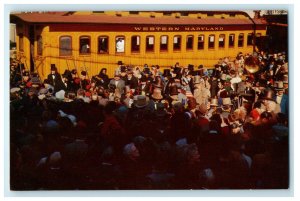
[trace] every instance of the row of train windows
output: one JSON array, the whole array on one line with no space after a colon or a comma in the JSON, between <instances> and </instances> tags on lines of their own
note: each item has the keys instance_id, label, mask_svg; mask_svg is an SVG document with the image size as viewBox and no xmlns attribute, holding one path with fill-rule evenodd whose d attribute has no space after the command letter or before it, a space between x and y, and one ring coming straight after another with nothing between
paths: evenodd
<instances>
[{"instance_id":1,"label":"row of train windows","mask_svg":"<svg viewBox=\"0 0 300 201\"><path fill-rule=\"evenodd\" d=\"M67 56L72 55L72 36L61 36L59 39L59 56ZM84 55L85 54L91 54L91 38L88 36L81 36L79 39L79 53ZM226 41L225 34L220 34L218 40L218 44L216 42L215 35L208 35L207 47L210 49L214 49L216 43L220 49L221 48L225 48L225 43ZM99 36L97 42L97 53L102 54L107 54L109 51L109 36ZM117 36L115 39L115 53L125 53L125 36ZM131 36L131 44L130 48L132 53L139 53L141 48L141 36ZM154 52L155 40L155 36L146 36L145 44L145 52ZM169 36L163 34L160 38L159 47L161 52L165 52L168 51ZM173 51L180 51L182 48L182 36L176 34L171 42L173 43ZM194 35L188 35L186 39L186 50L190 51L194 50ZM203 50L205 45L205 36L200 34L197 38L197 50ZM42 37L38 35L37 42L37 54L42 56L43 44ZM235 44L235 34L230 34L228 38L228 47L233 48ZM244 47L244 34L239 34L237 39L238 47ZM250 32L247 36L247 46L252 45L253 36ZM19 37L20 52L23 50L23 37Z\"/></svg>"}]
</instances>

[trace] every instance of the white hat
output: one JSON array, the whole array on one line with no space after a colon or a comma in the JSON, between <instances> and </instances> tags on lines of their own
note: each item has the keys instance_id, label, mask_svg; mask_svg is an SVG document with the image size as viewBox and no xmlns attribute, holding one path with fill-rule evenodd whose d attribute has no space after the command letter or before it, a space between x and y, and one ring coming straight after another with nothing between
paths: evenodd
<instances>
[{"instance_id":1,"label":"white hat","mask_svg":"<svg viewBox=\"0 0 300 201\"><path fill-rule=\"evenodd\" d=\"M10 92L11 93L19 92L20 90L20 88L19 87L15 87L11 89Z\"/></svg>"},{"instance_id":2,"label":"white hat","mask_svg":"<svg viewBox=\"0 0 300 201\"><path fill-rule=\"evenodd\" d=\"M59 90L61 91L56 92L55 97L60 100L63 100L65 97L65 91L63 90Z\"/></svg>"}]
</instances>

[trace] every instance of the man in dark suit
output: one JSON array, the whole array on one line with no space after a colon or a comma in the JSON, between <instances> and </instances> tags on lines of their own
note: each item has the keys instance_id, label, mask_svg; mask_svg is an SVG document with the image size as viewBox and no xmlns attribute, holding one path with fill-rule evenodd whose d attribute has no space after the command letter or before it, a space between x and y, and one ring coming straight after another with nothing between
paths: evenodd
<instances>
[{"instance_id":1,"label":"man in dark suit","mask_svg":"<svg viewBox=\"0 0 300 201\"><path fill-rule=\"evenodd\" d=\"M48 81L49 79L49 84L53 86L54 86L54 89L58 83L59 84L60 81L61 83L61 75L57 72L57 68L56 68L55 64L51 64L51 72L47 77Z\"/></svg>"},{"instance_id":2,"label":"man in dark suit","mask_svg":"<svg viewBox=\"0 0 300 201\"><path fill-rule=\"evenodd\" d=\"M62 73L62 78L60 82L58 82L54 88L56 92L57 91L63 90L67 92L68 92L72 90L72 88L69 75L65 73L63 75Z\"/></svg>"}]
</instances>

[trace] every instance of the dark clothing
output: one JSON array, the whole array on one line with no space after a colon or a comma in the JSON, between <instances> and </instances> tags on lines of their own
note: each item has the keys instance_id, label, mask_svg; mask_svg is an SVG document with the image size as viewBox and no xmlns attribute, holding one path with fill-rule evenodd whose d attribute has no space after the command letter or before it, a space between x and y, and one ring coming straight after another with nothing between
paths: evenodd
<instances>
[{"instance_id":1,"label":"dark clothing","mask_svg":"<svg viewBox=\"0 0 300 201\"><path fill-rule=\"evenodd\" d=\"M126 86L130 86L131 89L136 89L138 86L138 79L135 77L133 75L131 79L128 79L128 77L125 78L125 84Z\"/></svg>"},{"instance_id":2,"label":"dark clothing","mask_svg":"<svg viewBox=\"0 0 300 201\"><path fill-rule=\"evenodd\" d=\"M49 74L47 78L49 80L49 84L53 86L54 86L54 89L58 83L59 84L60 81L61 83L61 75L58 73L54 73L56 74Z\"/></svg>"},{"instance_id":3,"label":"dark clothing","mask_svg":"<svg viewBox=\"0 0 300 201\"><path fill-rule=\"evenodd\" d=\"M218 81L216 80L212 80L211 83L211 97L216 97L217 95L218 85Z\"/></svg>"}]
</instances>

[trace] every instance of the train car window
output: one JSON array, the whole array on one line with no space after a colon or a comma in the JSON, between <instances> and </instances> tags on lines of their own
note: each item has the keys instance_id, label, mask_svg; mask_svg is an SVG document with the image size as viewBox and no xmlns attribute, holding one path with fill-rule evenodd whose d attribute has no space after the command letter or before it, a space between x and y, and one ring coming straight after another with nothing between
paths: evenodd
<instances>
[{"instance_id":1,"label":"train car window","mask_svg":"<svg viewBox=\"0 0 300 201\"><path fill-rule=\"evenodd\" d=\"M125 51L125 37L123 36L120 36L116 37L116 52L119 53L124 53Z\"/></svg>"},{"instance_id":2,"label":"train car window","mask_svg":"<svg viewBox=\"0 0 300 201\"><path fill-rule=\"evenodd\" d=\"M247 38L247 45L249 46L253 44L253 34L252 33L248 33Z\"/></svg>"},{"instance_id":3,"label":"train car window","mask_svg":"<svg viewBox=\"0 0 300 201\"><path fill-rule=\"evenodd\" d=\"M81 36L79 40L80 54L90 54L91 50L90 52L90 37L88 36Z\"/></svg>"},{"instance_id":4,"label":"train car window","mask_svg":"<svg viewBox=\"0 0 300 201\"><path fill-rule=\"evenodd\" d=\"M72 40L71 36L61 36L59 40L59 55L62 56L68 56L72 55Z\"/></svg>"},{"instance_id":5,"label":"train car window","mask_svg":"<svg viewBox=\"0 0 300 201\"><path fill-rule=\"evenodd\" d=\"M162 37L161 35L160 42L160 51L167 51L168 49L168 36L167 35L163 35Z\"/></svg>"},{"instance_id":6,"label":"train car window","mask_svg":"<svg viewBox=\"0 0 300 201\"><path fill-rule=\"evenodd\" d=\"M24 51L24 39L23 34L20 34L19 37L19 51Z\"/></svg>"},{"instance_id":7,"label":"train car window","mask_svg":"<svg viewBox=\"0 0 300 201\"><path fill-rule=\"evenodd\" d=\"M37 36L37 55L40 55L40 57L43 53L43 43L42 36L38 35L40 36Z\"/></svg>"},{"instance_id":8,"label":"train car window","mask_svg":"<svg viewBox=\"0 0 300 201\"><path fill-rule=\"evenodd\" d=\"M176 50L178 51L179 50L181 50L181 36L177 35L178 36L174 36L173 41L173 50L177 51Z\"/></svg>"},{"instance_id":9,"label":"train car window","mask_svg":"<svg viewBox=\"0 0 300 201\"><path fill-rule=\"evenodd\" d=\"M140 52L140 36L132 36L131 39L131 52Z\"/></svg>"},{"instance_id":10,"label":"train car window","mask_svg":"<svg viewBox=\"0 0 300 201\"><path fill-rule=\"evenodd\" d=\"M154 36L147 36L146 39L146 51L149 52L153 52L154 50Z\"/></svg>"},{"instance_id":11,"label":"train car window","mask_svg":"<svg viewBox=\"0 0 300 201\"><path fill-rule=\"evenodd\" d=\"M108 49L109 39L107 36L99 36L98 39L98 53L103 54L108 53Z\"/></svg>"},{"instance_id":12,"label":"train car window","mask_svg":"<svg viewBox=\"0 0 300 201\"><path fill-rule=\"evenodd\" d=\"M215 35L209 35L209 39L208 48L212 49L213 47L214 49L215 43Z\"/></svg>"},{"instance_id":13,"label":"train car window","mask_svg":"<svg viewBox=\"0 0 300 201\"><path fill-rule=\"evenodd\" d=\"M192 35L188 35L187 37L186 44L186 49L188 50L192 50L193 49L193 45L194 37Z\"/></svg>"},{"instance_id":14,"label":"train car window","mask_svg":"<svg viewBox=\"0 0 300 201\"><path fill-rule=\"evenodd\" d=\"M242 34L239 34L238 41L238 47L243 47L244 39L244 34L240 33Z\"/></svg>"},{"instance_id":15,"label":"train car window","mask_svg":"<svg viewBox=\"0 0 300 201\"><path fill-rule=\"evenodd\" d=\"M225 34L220 34L219 37L219 48L224 48L225 46Z\"/></svg>"},{"instance_id":16,"label":"train car window","mask_svg":"<svg viewBox=\"0 0 300 201\"><path fill-rule=\"evenodd\" d=\"M204 49L204 35L199 35L198 38L198 50Z\"/></svg>"},{"instance_id":17,"label":"train car window","mask_svg":"<svg viewBox=\"0 0 300 201\"><path fill-rule=\"evenodd\" d=\"M235 34L234 36L234 34L230 34L229 37L229 47L234 47Z\"/></svg>"}]
</instances>

